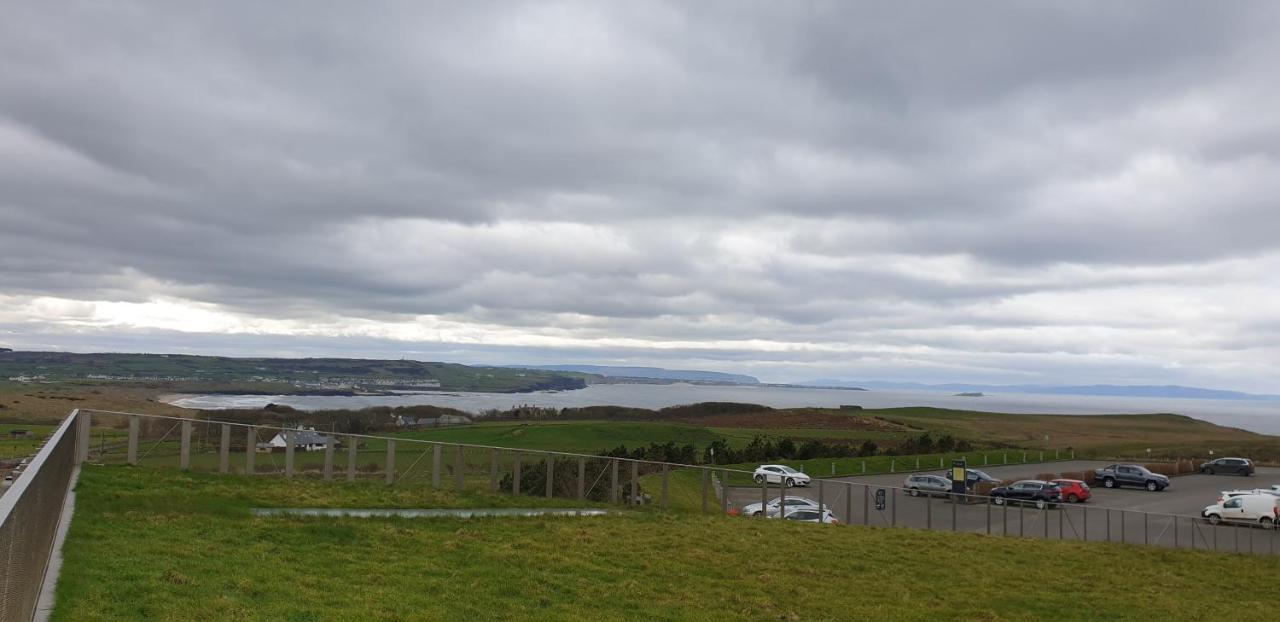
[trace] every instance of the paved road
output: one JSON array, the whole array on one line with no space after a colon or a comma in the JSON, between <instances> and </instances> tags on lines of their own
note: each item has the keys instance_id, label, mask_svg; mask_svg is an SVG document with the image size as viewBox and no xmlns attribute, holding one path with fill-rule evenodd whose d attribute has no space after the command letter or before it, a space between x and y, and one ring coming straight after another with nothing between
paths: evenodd
<instances>
[{"instance_id":1,"label":"paved road","mask_svg":"<svg viewBox=\"0 0 1280 622\"><path fill-rule=\"evenodd\" d=\"M909 527L1067 539L1110 540L1188 547L1195 538L1197 548L1280 550L1280 538L1275 531L1266 532L1230 527L1211 528L1194 519L1169 516L1196 517L1205 506L1214 503L1223 489L1266 487L1280 482L1280 468L1261 468L1254 477L1194 475L1175 477L1167 490L1159 492L1128 488L1112 490L1095 487L1092 501L1051 510L991 505L986 503L954 504L945 498L909 497L892 487L901 487L906 474L874 475L823 480L820 492L817 483L808 489L789 489L788 494L823 500L843 523ZM982 469L1001 479L1026 479L1045 472L1079 471L1104 466L1110 463L1078 460L1044 464L1014 465ZM761 488L730 488L729 502L736 507L761 501ZM877 488L886 490L885 507L877 510L874 501ZM777 486L768 490L769 499L779 496ZM1147 517L1139 512L1156 513Z\"/></svg>"}]
</instances>

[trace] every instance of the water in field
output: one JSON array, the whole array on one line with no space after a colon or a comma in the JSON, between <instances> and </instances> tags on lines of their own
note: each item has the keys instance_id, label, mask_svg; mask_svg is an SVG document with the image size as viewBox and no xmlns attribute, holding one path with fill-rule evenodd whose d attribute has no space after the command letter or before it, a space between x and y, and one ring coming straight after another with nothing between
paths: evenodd
<instances>
[{"instance_id":1,"label":"water in field","mask_svg":"<svg viewBox=\"0 0 1280 622\"><path fill-rule=\"evenodd\" d=\"M608 384L590 386L582 390L509 394L453 392L420 393L388 396L309 396L197 395L177 396L170 402L182 407L200 409L255 408L272 403L310 410L429 404L476 412L526 405L549 407L577 407L595 405L614 405L651 408L710 401L746 402L776 407L833 407L849 403L871 408L926 406L1010 413L1087 415L1145 413L1178 413L1215 423L1270 434L1280 434L1280 402L1164 398L1023 394L989 394L983 397L962 397L943 392L887 390L861 391L764 386L739 386Z\"/></svg>"}]
</instances>

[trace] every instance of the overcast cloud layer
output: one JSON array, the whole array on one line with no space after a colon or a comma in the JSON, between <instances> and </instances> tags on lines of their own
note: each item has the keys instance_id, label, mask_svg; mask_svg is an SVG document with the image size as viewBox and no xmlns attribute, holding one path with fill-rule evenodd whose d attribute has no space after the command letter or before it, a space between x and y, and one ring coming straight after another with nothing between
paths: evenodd
<instances>
[{"instance_id":1,"label":"overcast cloud layer","mask_svg":"<svg viewBox=\"0 0 1280 622\"><path fill-rule=\"evenodd\" d=\"M1273 392L1280 363L1280 4L1261 2L865 3L842 2L300 3L15 3L0 22L0 345L23 348L301 355L368 355L501 363L589 362L711 368L791 381L822 376L935 381L1177 383Z\"/></svg>"}]
</instances>

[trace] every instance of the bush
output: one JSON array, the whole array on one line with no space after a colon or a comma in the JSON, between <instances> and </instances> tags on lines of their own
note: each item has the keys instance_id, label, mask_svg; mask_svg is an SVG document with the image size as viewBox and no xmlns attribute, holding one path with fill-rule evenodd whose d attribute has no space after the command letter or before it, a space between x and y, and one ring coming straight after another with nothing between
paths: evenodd
<instances>
[{"instance_id":1,"label":"bush","mask_svg":"<svg viewBox=\"0 0 1280 622\"><path fill-rule=\"evenodd\" d=\"M1081 481L1090 486L1094 486L1096 482L1095 476L1093 470L1085 470L1087 471L1069 472L1065 472L1061 474L1061 479L1072 479Z\"/></svg>"},{"instance_id":2,"label":"bush","mask_svg":"<svg viewBox=\"0 0 1280 622\"><path fill-rule=\"evenodd\" d=\"M1035 478L1036 479L1044 481L1050 481L1054 479L1058 479L1059 475L1052 473L1038 473Z\"/></svg>"}]
</instances>

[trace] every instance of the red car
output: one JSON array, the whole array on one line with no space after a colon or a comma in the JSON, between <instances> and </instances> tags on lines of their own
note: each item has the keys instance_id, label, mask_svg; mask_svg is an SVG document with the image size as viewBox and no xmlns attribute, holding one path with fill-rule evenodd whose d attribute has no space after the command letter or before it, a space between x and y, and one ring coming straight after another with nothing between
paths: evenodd
<instances>
[{"instance_id":1,"label":"red car","mask_svg":"<svg viewBox=\"0 0 1280 622\"><path fill-rule=\"evenodd\" d=\"M1072 503L1087 501L1091 495L1089 486L1084 481L1069 479L1055 479L1051 481L1058 485L1061 491L1062 499L1067 502Z\"/></svg>"}]
</instances>

